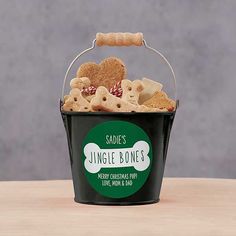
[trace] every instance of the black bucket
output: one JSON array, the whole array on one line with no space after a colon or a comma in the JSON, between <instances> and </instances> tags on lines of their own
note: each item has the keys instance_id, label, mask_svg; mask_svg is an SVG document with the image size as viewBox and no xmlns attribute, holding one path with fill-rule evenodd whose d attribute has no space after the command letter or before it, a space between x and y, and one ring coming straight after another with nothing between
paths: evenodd
<instances>
[{"instance_id":1,"label":"black bucket","mask_svg":"<svg viewBox=\"0 0 236 236\"><path fill-rule=\"evenodd\" d=\"M102 112L90 113L62 112L62 117L65 127L67 135L75 196L75 202L91 204L118 205L145 204L158 202L163 176L166 158L170 133L175 115L175 112L155 113L106 113ZM127 139L131 139L129 144L133 144L146 138L150 140L150 149L148 154L151 160L148 169L145 169L146 173L139 176L139 172L133 167L122 167L120 172L118 167L114 168L110 168L109 172L102 173L107 168L101 168L99 172L95 173L89 173L85 167L84 147L84 143L88 135L102 124L102 128L109 137L104 137L104 133L98 131L95 136L90 135L88 142L101 144L114 146L114 139L117 145L117 140L123 145L122 135ZM131 125L132 134L126 129ZM116 130L116 124L120 125ZM145 181L140 182L141 177ZM138 160L133 157L134 162ZM122 162L125 159L123 154ZM109 139L109 144L105 143ZM124 130L128 131L123 134ZM146 133L145 137L141 136ZM124 185L122 187L122 180Z\"/></svg>"},{"instance_id":2,"label":"black bucket","mask_svg":"<svg viewBox=\"0 0 236 236\"><path fill-rule=\"evenodd\" d=\"M60 110L67 135L73 181L75 196L75 201L80 203L110 205L122 205L145 204L158 202L161 188L170 134L176 111L168 112L111 112L66 112L61 110L62 102L60 100ZM174 87L176 93L176 85L175 76L172 67L163 55L158 51L148 46L141 36L143 46L160 56L169 67L173 76ZM78 55L72 62L67 70L64 80L62 91L62 97L63 99L66 80L69 72L75 61L83 54L95 48L95 39L91 48L87 49ZM126 46L133 44L129 41L125 41L127 34L117 34L123 38ZM178 106L178 102L175 95L176 110ZM114 41L115 43L116 34L112 34Z\"/></svg>"}]
</instances>

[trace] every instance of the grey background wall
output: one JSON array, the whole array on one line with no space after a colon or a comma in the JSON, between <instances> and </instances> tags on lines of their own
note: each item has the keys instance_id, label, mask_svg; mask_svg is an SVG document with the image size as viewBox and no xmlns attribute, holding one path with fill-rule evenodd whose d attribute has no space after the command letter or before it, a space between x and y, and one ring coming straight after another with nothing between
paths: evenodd
<instances>
[{"instance_id":1,"label":"grey background wall","mask_svg":"<svg viewBox=\"0 0 236 236\"><path fill-rule=\"evenodd\" d=\"M59 112L58 101L64 73L69 62L77 52L88 47L96 32L128 31L132 32L141 31L152 46L161 50L171 62L175 70L178 82L178 93L181 104L173 128L170 144L165 175L172 176L213 177L236 178L236 136L235 120L236 116L235 101L236 80L234 71L236 67L236 27L235 0L218 1L214 0L191 1L187 0L147 1L136 0L124 1L99 0L83 1L74 0L68 1L15 0L7 1L0 0L0 160L0 180L51 179L71 178L66 138ZM136 59L127 61L130 68L135 68ZM154 59L146 59L146 63L152 65ZM152 76L156 76L154 71L150 71ZM166 74L160 71L160 76ZM94 60L98 59L94 53Z\"/></svg>"}]
</instances>

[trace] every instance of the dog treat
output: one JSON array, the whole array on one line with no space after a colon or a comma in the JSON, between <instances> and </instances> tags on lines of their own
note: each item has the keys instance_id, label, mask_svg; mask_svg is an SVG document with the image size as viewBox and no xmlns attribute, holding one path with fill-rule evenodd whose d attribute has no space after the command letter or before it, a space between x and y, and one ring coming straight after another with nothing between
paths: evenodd
<instances>
[{"instance_id":1,"label":"dog treat","mask_svg":"<svg viewBox=\"0 0 236 236\"><path fill-rule=\"evenodd\" d=\"M64 105L62 107L63 110L66 111L80 111L86 112L91 111L90 103L82 96L81 91L77 88L75 88L70 91L70 95L66 97L66 99Z\"/></svg>"},{"instance_id":2,"label":"dog treat","mask_svg":"<svg viewBox=\"0 0 236 236\"><path fill-rule=\"evenodd\" d=\"M90 104L93 110L94 111L98 111L117 112L163 112L168 110L163 109L148 107L147 107L143 105L135 105L115 96L109 93L109 92L105 87L101 86L97 89L95 96L91 101Z\"/></svg>"},{"instance_id":3,"label":"dog treat","mask_svg":"<svg viewBox=\"0 0 236 236\"><path fill-rule=\"evenodd\" d=\"M76 103L73 98L69 97L65 100L63 107L62 105L62 110L65 111L80 111L79 108L79 107Z\"/></svg>"},{"instance_id":4,"label":"dog treat","mask_svg":"<svg viewBox=\"0 0 236 236\"><path fill-rule=\"evenodd\" d=\"M139 105L138 103L140 94L143 90L144 88L142 82L139 80L129 81L131 80L123 80L121 83L121 87L123 92L122 96L122 100L123 100L130 103L135 105Z\"/></svg>"},{"instance_id":5,"label":"dog treat","mask_svg":"<svg viewBox=\"0 0 236 236\"><path fill-rule=\"evenodd\" d=\"M80 77L82 78L75 78L70 81L70 86L72 89L75 88L81 89L79 90L85 89L89 87L91 83L89 78L85 77Z\"/></svg>"},{"instance_id":6,"label":"dog treat","mask_svg":"<svg viewBox=\"0 0 236 236\"><path fill-rule=\"evenodd\" d=\"M136 106L121 99L109 93L109 92L105 87L101 86L97 89L95 96L91 101L90 103L93 110L98 111L102 110L110 112L120 112L118 111L127 112L133 112L137 110L137 106Z\"/></svg>"},{"instance_id":7,"label":"dog treat","mask_svg":"<svg viewBox=\"0 0 236 236\"><path fill-rule=\"evenodd\" d=\"M136 80L132 81L125 78L126 74L126 69L124 63L119 59L114 57L110 57L105 59L99 64L91 62L85 63L80 66L77 72L77 77L71 80L70 83L71 90L69 94L64 96L64 105L62 106L62 110L67 111L84 112L93 111L116 112L164 112L173 111L176 106L175 101L169 98L166 93L162 91L163 85L150 79L144 78L141 80Z\"/></svg>"},{"instance_id":8,"label":"dog treat","mask_svg":"<svg viewBox=\"0 0 236 236\"><path fill-rule=\"evenodd\" d=\"M156 93L154 92L161 91L163 86L162 84L155 81L151 80L147 78L143 78L142 81L144 88L139 97L139 104L143 104L143 102L144 102L150 98Z\"/></svg>"},{"instance_id":9,"label":"dog treat","mask_svg":"<svg viewBox=\"0 0 236 236\"><path fill-rule=\"evenodd\" d=\"M89 103L91 101L94 96L95 98L95 94L91 94L93 95L83 95L83 96Z\"/></svg>"},{"instance_id":10,"label":"dog treat","mask_svg":"<svg viewBox=\"0 0 236 236\"><path fill-rule=\"evenodd\" d=\"M124 79L125 79L126 75L126 69L124 63L118 58L114 57L110 57L105 59L99 64L97 64L93 62L89 62L82 64L79 68L77 72L77 77L79 78L83 77L87 77L91 80L91 85L95 87L103 86L109 89L113 87L115 84Z\"/></svg>"},{"instance_id":11,"label":"dog treat","mask_svg":"<svg viewBox=\"0 0 236 236\"><path fill-rule=\"evenodd\" d=\"M175 101L169 98L168 97L166 93L162 91L158 91L160 92L157 92L148 100L143 103L143 105L144 105L151 108L167 109L169 111L173 111L175 108Z\"/></svg>"}]
</instances>

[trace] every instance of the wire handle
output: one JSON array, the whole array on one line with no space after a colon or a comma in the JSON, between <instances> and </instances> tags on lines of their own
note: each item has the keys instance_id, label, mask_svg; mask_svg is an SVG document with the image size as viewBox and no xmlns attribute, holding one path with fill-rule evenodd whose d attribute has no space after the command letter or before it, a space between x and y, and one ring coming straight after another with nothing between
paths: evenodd
<instances>
[{"instance_id":1,"label":"wire handle","mask_svg":"<svg viewBox=\"0 0 236 236\"><path fill-rule=\"evenodd\" d=\"M164 55L162 53L155 49L149 46L143 38L142 39L142 45L149 50L157 54L166 64L169 68L171 72L174 86L174 91L175 95L174 96L174 100L177 101L177 92L176 77L173 69L171 65ZM84 54L94 49L95 48L95 44L98 45L97 38L93 40L92 45L91 47L83 51L74 58L73 60L70 64L66 72L63 83L62 90L61 101L63 101L64 96L65 86L67 79L69 73L72 67L77 60ZM117 33L118 35L122 34L128 34L126 33ZM102 42L104 43L104 40L101 40L99 44ZM109 45L107 44L101 44L104 45ZM124 46L124 43L121 45ZM136 34L140 34L142 33L138 33ZM97 35L100 34L99 32ZM98 39L100 37L99 35ZM110 34L105 34L108 35ZM142 36L137 36L140 37ZM118 45L117 43L116 46ZM131 45L130 43L129 45ZM133 43L132 45L134 45ZM126 46L128 46L127 44Z\"/></svg>"},{"instance_id":2,"label":"wire handle","mask_svg":"<svg viewBox=\"0 0 236 236\"><path fill-rule=\"evenodd\" d=\"M137 33L127 33L129 32L124 33L118 32L120 33L97 33L96 36L96 45L99 46L133 46L131 45L138 46L142 46L143 38L143 34L139 32Z\"/></svg>"}]
</instances>

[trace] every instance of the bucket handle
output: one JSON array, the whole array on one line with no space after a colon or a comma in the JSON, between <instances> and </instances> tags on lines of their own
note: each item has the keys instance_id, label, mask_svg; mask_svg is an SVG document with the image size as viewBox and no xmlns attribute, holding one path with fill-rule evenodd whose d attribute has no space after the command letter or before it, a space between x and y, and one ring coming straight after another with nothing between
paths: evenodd
<instances>
[{"instance_id":1,"label":"bucket handle","mask_svg":"<svg viewBox=\"0 0 236 236\"><path fill-rule=\"evenodd\" d=\"M96 37L93 41L91 47L83 51L75 57L71 63L70 64L66 72L64 79L62 88L61 101L63 101L65 89L65 85L67 80L68 75L72 67L77 60L84 54L94 49L95 45L100 46L106 45L107 46L129 46L133 45L138 46L142 46L142 45L149 50L155 53L166 63L170 70L172 75L174 87L174 99L177 103L178 107L177 92L176 77L173 69L171 65L164 55L162 53L155 49L149 46L143 37L143 33L130 34L132 33L111 33L105 34L101 33L97 33Z\"/></svg>"},{"instance_id":2,"label":"bucket handle","mask_svg":"<svg viewBox=\"0 0 236 236\"><path fill-rule=\"evenodd\" d=\"M142 46L143 40L143 34L139 32L140 33L127 33L129 32L124 33L118 32L120 33L97 33L96 36L96 45L99 46L104 46L102 45L109 46Z\"/></svg>"}]
</instances>

